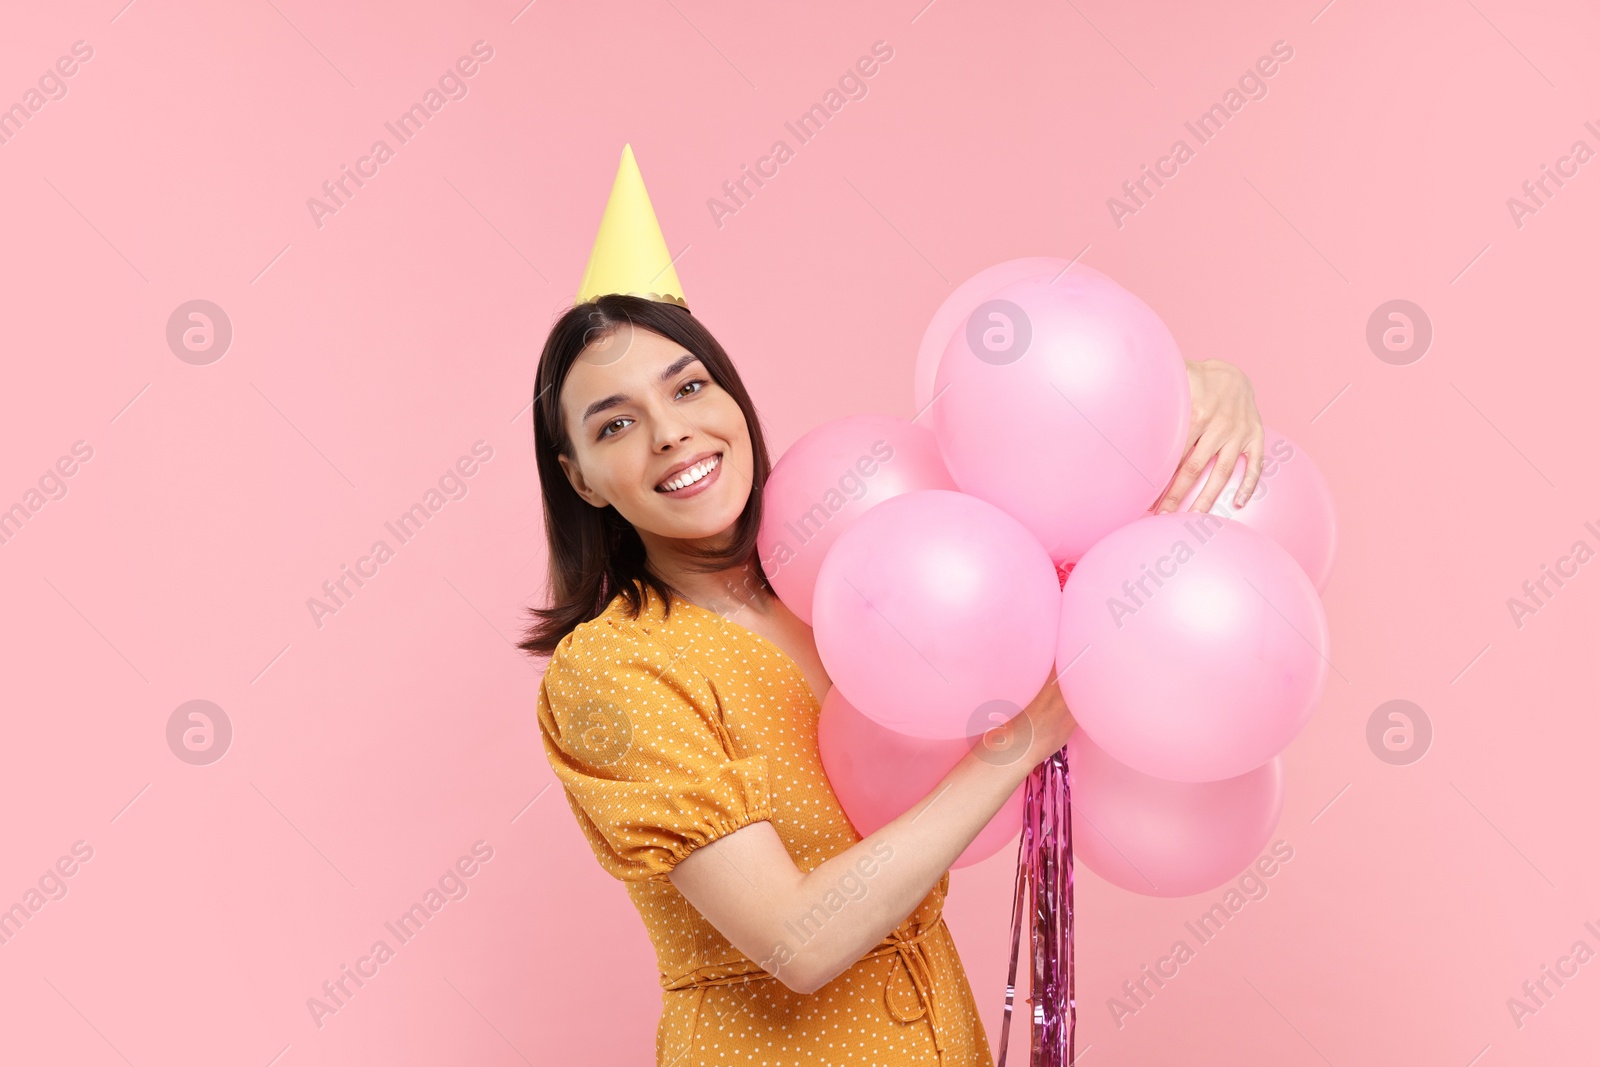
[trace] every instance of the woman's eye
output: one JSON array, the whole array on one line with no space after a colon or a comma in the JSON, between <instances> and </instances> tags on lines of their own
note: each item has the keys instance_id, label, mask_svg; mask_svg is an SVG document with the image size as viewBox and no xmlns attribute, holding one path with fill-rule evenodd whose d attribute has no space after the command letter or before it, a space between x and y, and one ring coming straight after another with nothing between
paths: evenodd
<instances>
[{"instance_id":1,"label":"woman's eye","mask_svg":"<svg viewBox=\"0 0 1600 1067\"><path fill-rule=\"evenodd\" d=\"M689 395L697 395L708 382L704 379L694 379L683 383L678 393L679 398L684 395L684 391L692 386L697 387ZM611 421L601 428L598 437L602 438L613 435L618 423L627 423L632 421L624 417L620 417Z\"/></svg>"}]
</instances>

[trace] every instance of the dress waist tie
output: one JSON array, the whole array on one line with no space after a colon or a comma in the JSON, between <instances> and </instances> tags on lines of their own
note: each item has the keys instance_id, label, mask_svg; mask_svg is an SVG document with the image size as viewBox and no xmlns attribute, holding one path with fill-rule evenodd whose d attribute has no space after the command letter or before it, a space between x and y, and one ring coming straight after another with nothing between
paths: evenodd
<instances>
[{"instance_id":1,"label":"dress waist tie","mask_svg":"<svg viewBox=\"0 0 1600 1067\"><path fill-rule=\"evenodd\" d=\"M893 953L899 957L902 967L891 972L884 988L885 1005L893 1018L902 1023L909 1023L928 1016L939 1064L944 1063L944 1051L938 1012L933 992L934 980L930 963L922 943L931 930L943 921L941 913L910 936L902 936L898 929L861 959L879 958ZM672 979L662 976L661 983L665 990L672 991L773 980L775 976L750 961L739 961L734 963L710 967ZM917 1003L914 1010L905 1009L898 1003L894 992L896 981L903 974L909 981L909 985ZM694 1027L698 1030L698 1007Z\"/></svg>"},{"instance_id":2,"label":"dress waist tie","mask_svg":"<svg viewBox=\"0 0 1600 1067\"><path fill-rule=\"evenodd\" d=\"M919 1003L914 1011L903 1011L897 1003L892 991L899 972L892 972L885 986L885 1002L892 1016L899 1022L908 1023L927 1016L932 1033L939 1064L944 1064L944 1053L939 1016L933 992L934 979L929 961L922 943L929 931L942 920L941 916L909 937L901 937L898 931L890 935L891 946L887 949L898 954L903 964L903 973L909 977L912 988ZM873 955L887 954L876 950Z\"/></svg>"}]
</instances>

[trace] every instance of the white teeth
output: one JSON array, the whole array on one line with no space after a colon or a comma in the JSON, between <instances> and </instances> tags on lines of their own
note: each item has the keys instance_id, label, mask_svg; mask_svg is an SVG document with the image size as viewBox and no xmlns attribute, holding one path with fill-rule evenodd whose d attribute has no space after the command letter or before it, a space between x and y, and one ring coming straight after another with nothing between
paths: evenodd
<instances>
[{"instance_id":1,"label":"white teeth","mask_svg":"<svg viewBox=\"0 0 1600 1067\"><path fill-rule=\"evenodd\" d=\"M669 481L662 483L661 487L666 491L672 491L686 487L695 483L715 469L719 462L721 455L713 456L682 472Z\"/></svg>"}]
</instances>

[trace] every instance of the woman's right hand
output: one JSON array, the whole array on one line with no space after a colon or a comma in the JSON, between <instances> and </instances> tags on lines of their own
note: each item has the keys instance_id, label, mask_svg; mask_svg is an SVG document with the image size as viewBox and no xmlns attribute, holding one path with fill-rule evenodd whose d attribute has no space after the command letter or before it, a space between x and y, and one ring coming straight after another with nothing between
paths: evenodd
<instances>
[{"instance_id":1,"label":"woman's right hand","mask_svg":"<svg viewBox=\"0 0 1600 1067\"><path fill-rule=\"evenodd\" d=\"M986 731L971 742L975 755L986 764L1011 767L1019 774L1024 774L1063 747L1077 724L1066 704L1058 683L1053 679L1047 682L1033 700L1009 720L997 721Z\"/></svg>"},{"instance_id":2,"label":"woman's right hand","mask_svg":"<svg viewBox=\"0 0 1600 1067\"><path fill-rule=\"evenodd\" d=\"M1018 752L1018 758L1030 769L1063 747L1077 724L1067 704L1057 681L1053 677L1043 687L1031 703L1007 724L1015 744L1028 746Z\"/></svg>"}]
</instances>

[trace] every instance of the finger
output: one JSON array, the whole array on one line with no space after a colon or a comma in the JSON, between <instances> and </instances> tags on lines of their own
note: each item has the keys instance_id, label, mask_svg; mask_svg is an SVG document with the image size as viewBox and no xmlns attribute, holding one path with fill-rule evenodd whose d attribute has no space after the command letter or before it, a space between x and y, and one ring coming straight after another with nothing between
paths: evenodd
<instances>
[{"instance_id":1,"label":"finger","mask_svg":"<svg viewBox=\"0 0 1600 1067\"><path fill-rule=\"evenodd\" d=\"M1186 479L1182 488L1178 488L1176 484L1179 478L1183 477L1185 469L1181 462L1149 511L1158 514L1175 509L1204 466L1204 462ZM1210 417L1196 417L1191 419L1187 435L1187 441L1183 455L1187 456L1191 454L1211 423Z\"/></svg>"},{"instance_id":2,"label":"finger","mask_svg":"<svg viewBox=\"0 0 1600 1067\"><path fill-rule=\"evenodd\" d=\"M1264 432L1258 430L1244 450L1247 457L1247 468L1244 480L1235 496L1235 508L1243 507L1250 499L1259 481L1264 463Z\"/></svg>"},{"instance_id":3,"label":"finger","mask_svg":"<svg viewBox=\"0 0 1600 1067\"><path fill-rule=\"evenodd\" d=\"M1223 442L1216 453L1216 463L1204 487L1194 502L1190 510L1203 513L1208 512L1232 475L1236 461L1243 447L1243 441L1228 439Z\"/></svg>"},{"instance_id":4,"label":"finger","mask_svg":"<svg viewBox=\"0 0 1600 1067\"><path fill-rule=\"evenodd\" d=\"M1157 514L1175 511L1191 487L1199 477L1213 451L1204 435L1180 465L1167 492L1163 497L1157 510Z\"/></svg>"},{"instance_id":5,"label":"finger","mask_svg":"<svg viewBox=\"0 0 1600 1067\"><path fill-rule=\"evenodd\" d=\"M1158 514L1181 469L1181 464L1174 471L1153 501L1147 510L1153 514Z\"/></svg>"},{"instance_id":6,"label":"finger","mask_svg":"<svg viewBox=\"0 0 1600 1067\"><path fill-rule=\"evenodd\" d=\"M1151 514L1160 514L1177 480L1181 476L1183 469L1183 462L1179 463L1147 509ZM1195 442L1191 440L1182 454L1187 457L1194 446ZM1177 498L1181 500L1181 494Z\"/></svg>"}]
</instances>

